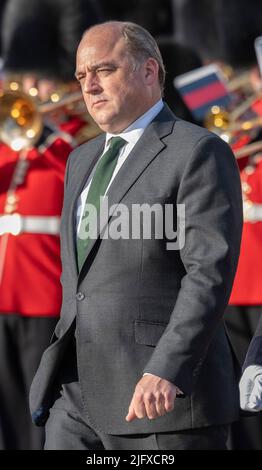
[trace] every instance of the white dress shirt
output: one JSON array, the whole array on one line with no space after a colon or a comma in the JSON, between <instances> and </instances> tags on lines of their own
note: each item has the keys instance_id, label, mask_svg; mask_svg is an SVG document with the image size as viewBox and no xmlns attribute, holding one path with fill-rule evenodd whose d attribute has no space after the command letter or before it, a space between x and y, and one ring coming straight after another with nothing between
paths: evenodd
<instances>
[{"instance_id":1,"label":"white dress shirt","mask_svg":"<svg viewBox=\"0 0 262 470\"><path fill-rule=\"evenodd\" d=\"M151 107L148 111L141 116L120 134L113 134L107 133L105 143L104 149L100 158L101 158L108 149L109 143L110 138L118 136L123 138L127 142L122 148L119 153L117 164L115 168L114 172L105 193L106 194L114 179L119 170L129 155L135 145L142 135L146 128L155 117L162 109L164 105L161 98L156 104ZM86 199L97 164L96 164L88 178L84 188L78 200L77 205L76 218L77 234L80 228L80 223L83 213Z\"/></svg>"}]
</instances>

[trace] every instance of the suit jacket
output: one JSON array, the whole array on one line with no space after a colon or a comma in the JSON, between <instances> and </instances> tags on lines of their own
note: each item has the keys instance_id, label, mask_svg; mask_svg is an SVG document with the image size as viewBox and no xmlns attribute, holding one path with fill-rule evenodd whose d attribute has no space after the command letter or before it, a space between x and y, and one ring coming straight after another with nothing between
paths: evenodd
<instances>
[{"instance_id":1,"label":"suit jacket","mask_svg":"<svg viewBox=\"0 0 262 470\"><path fill-rule=\"evenodd\" d=\"M76 202L90 172L103 150L105 135L101 136L81 146L71 154L67 168L61 230L61 241L63 300L61 315L50 345L44 354L31 388L30 401L33 420L40 425L45 422L59 383L57 376L76 326L78 371L85 417L93 428L107 434L122 434L164 432L230 422L238 417L238 390L234 358L224 327L222 317L229 297L238 260L242 223L242 204L239 175L233 154L227 144L209 131L176 118L166 105L147 128L116 176L108 192L109 206L122 202L131 210L132 204L161 203L185 204L185 245L181 250L166 251L166 239L97 239L91 241L81 273L77 274L74 232ZM185 394L185 398L177 399L173 411L154 420L144 419L126 423L125 418L136 384L144 372L155 374L176 384ZM113 223L114 215L108 218L108 225Z\"/></svg>"}]
</instances>

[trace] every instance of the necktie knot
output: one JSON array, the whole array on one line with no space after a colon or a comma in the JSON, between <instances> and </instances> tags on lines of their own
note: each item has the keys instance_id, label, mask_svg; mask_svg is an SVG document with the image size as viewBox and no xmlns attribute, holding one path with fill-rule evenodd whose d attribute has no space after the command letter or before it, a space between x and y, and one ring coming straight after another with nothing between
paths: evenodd
<instances>
[{"instance_id":1,"label":"necktie knot","mask_svg":"<svg viewBox=\"0 0 262 470\"><path fill-rule=\"evenodd\" d=\"M118 136L119 137L111 137L109 141L109 150L117 153L126 143L126 140Z\"/></svg>"}]
</instances>

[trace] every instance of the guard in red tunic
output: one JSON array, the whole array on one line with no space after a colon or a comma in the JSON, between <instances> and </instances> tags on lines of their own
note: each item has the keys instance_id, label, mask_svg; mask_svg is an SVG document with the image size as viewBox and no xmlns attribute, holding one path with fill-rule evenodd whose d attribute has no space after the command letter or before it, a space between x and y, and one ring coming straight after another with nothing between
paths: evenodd
<instances>
[{"instance_id":1,"label":"guard in red tunic","mask_svg":"<svg viewBox=\"0 0 262 470\"><path fill-rule=\"evenodd\" d=\"M52 116L45 120L41 136L32 148L17 151L0 141L0 372L0 449L41 449L44 441L43 430L32 425L28 407L28 397L29 389L43 351L47 346L60 312L61 302L60 277L61 273L59 227L62 207L65 166L71 150L88 136L94 136L96 132L89 120L67 112L62 107L56 114L55 124ZM98 20L93 3L70 0L57 2L24 0L6 0L1 31L4 66L7 78L13 73L20 73L20 83L33 83L39 92L53 89L54 85L66 83L67 89L70 93L74 71L75 49L85 28Z\"/></svg>"},{"instance_id":2,"label":"guard in red tunic","mask_svg":"<svg viewBox=\"0 0 262 470\"><path fill-rule=\"evenodd\" d=\"M252 149L253 143L247 144L245 156L238 159L242 186L244 221L239 262L228 307L225 313L225 320L237 355L241 364L243 364L248 347L257 325L262 312L262 259L261 255L262 249L262 148L255 152L249 152L248 147ZM236 423L232 424L232 436L233 448L240 449L262 449L261 439L262 427L262 417L259 413L249 417L243 417ZM240 153L245 147L240 148L235 153ZM260 140L261 136L261 132L256 138Z\"/></svg>"},{"instance_id":3,"label":"guard in red tunic","mask_svg":"<svg viewBox=\"0 0 262 470\"><path fill-rule=\"evenodd\" d=\"M262 305L262 258L261 254L262 246L262 144L261 150L253 155L248 156L241 170L242 191L243 197L244 223L240 257L237 271L230 299L230 304L235 305L247 305L251 306Z\"/></svg>"},{"instance_id":4,"label":"guard in red tunic","mask_svg":"<svg viewBox=\"0 0 262 470\"><path fill-rule=\"evenodd\" d=\"M261 286L262 272L262 259L260 255L262 247L262 156L261 133L260 128L256 128L238 140L232 147L236 155L239 166L242 186L244 221L240 256L238 267L233 286L229 302L229 306L226 312L226 320L232 336L234 340L234 345L241 363L243 363L249 343L253 335L262 312L262 290ZM262 117L262 99L256 99L251 106L249 113L251 112Z\"/></svg>"}]
</instances>

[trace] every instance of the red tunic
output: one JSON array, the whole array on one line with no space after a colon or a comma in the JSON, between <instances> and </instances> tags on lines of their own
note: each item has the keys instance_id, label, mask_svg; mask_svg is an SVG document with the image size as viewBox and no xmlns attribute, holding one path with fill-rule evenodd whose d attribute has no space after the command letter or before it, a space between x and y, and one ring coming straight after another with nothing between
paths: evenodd
<instances>
[{"instance_id":1,"label":"red tunic","mask_svg":"<svg viewBox=\"0 0 262 470\"><path fill-rule=\"evenodd\" d=\"M250 203L254 203L253 208L258 209L257 213L249 214L247 208L246 217L244 224L240 255L238 267L229 303L236 305L262 305L262 220L261 216L262 206L262 158L258 163L245 166L241 172L241 177L243 188L243 195L250 207L250 211L253 210Z\"/></svg>"},{"instance_id":2,"label":"red tunic","mask_svg":"<svg viewBox=\"0 0 262 470\"><path fill-rule=\"evenodd\" d=\"M260 153L246 158L242 158L238 160L242 184L242 188L244 204L244 223L243 232L239 262L237 271L229 303L232 305L262 305L262 157L261 150ZM258 114L262 116L262 100L257 100L252 107Z\"/></svg>"},{"instance_id":3,"label":"red tunic","mask_svg":"<svg viewBox=\"0 0 262 470\"><path fill-rule=\"evenodd\" d=\"M11 233L0 235L0 261L2 265L2 277L0 281L0 314L16 313L25 316L58 316L60 312L61 300L61 291L60 278L61 270L59 233L54 234L46 233L32 233L24 231L15 236ZM61 213L63 197L63 184L65 168L68 156L75 144L69 133L66 135L49 132L49 137L38 147L27 152L26 159L28 166L22 179L15 189L16 204L12 211L22 216L59 217ZM2 215L6 212L6 203L7 193L20 154L0 142L0 230L4 228ZM83 124L78 118L73 118L75 123L69 125L71 134L75 133Z\"/></svg>"}]
</instances>

